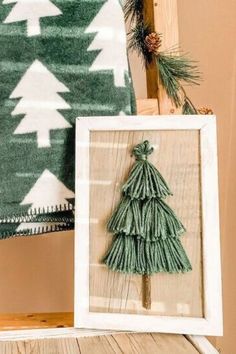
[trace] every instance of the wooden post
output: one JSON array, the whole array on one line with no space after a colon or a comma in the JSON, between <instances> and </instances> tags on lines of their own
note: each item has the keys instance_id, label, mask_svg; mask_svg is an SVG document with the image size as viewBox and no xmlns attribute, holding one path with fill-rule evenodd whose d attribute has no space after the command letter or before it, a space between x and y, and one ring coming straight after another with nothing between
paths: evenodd
<instances>
[{"instance_id":1,"label":"wooden post","mask_svg":"<svg viewBox=\"0 0 236 354\"><path fill-rule=\"evenodd\" d=\"M151 62L147 69L146 74L147 86L147 90L148 98L152 98L157 99L158 97L158 77L156 64L153 60L153 62ZM148 22L150 25L153 32L155 31L155 23L154 14L153 1L151 0L144 0L144 20Z\"/></svg>"},{"instance_id":2,"label":"wooden post","mask_svg":"<svg viewBox=\"0 0 236 354\"><path fill-rule=\"evenodd\" d=\"M146 20L153 21L153 30L158 33L162 34L162 45L160 49L162 51L170 50L174 48L177 50L179 43L178 16L177 5L177 0L146 0L145 7L146 7L144 16ZM181 114L181 108L177 109L168 97L160 82L158 78L158 71L156 65L156 63L152 63L147 71L147 82L148 98L157 98L158 102L158 108L159 114Z\"/></svg>"}]
</instances>

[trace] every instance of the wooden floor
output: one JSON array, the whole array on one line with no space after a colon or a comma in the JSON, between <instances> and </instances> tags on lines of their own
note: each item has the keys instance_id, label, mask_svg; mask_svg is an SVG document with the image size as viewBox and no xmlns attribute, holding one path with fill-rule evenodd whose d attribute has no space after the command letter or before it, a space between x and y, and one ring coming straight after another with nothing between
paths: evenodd
<instances>
[{"instance_id":1,"label":"wooden floor","mask_svg":"<svg viewBox=\"0 0 236 354\"><path fill-rule=\"evenodd\" d=\"M0 354L123 354L183 354L200 354L185 337L180 335L154 334L117 334L107 336L80 338L50 339L29 341L7 342L0 342Z\"/></svg>"}]
</instances>

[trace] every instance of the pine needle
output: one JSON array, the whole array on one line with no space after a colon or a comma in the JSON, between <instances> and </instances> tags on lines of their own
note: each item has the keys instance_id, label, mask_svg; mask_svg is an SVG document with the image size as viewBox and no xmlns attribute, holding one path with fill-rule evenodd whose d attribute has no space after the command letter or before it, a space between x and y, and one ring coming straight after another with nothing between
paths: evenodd
<instances>
[{"instance_id":1,"label":"pine needle","mask_svg":"<svg viewBox=\"0 0 236 354\"><path fill-rule=\"evenodd\" d=\"M192 85L196 85L199 84L200 75L197 66L190 60L186 57L182 55L181 56L161 53L157 57L157 63L159 71L160 77L161 82L170 98L174 103L176 107L180 107L182 103L182 96L181 94L182 82Z\"/></svg>"},{"instance_id":2,"label":"pine needle","mask_svg":"<svg viewBox=\"0 0 236 354\"><path fill-rule=\"evenodd\" d=\"M185 115L197 115L198 113L197 109L195 108L193 104L188 97L185 97L184 104L182 110L182 114Z\"/></svg>"},{"instance_id":3,"label":"pine needle","mask_svg":"<svg viewBox=\"0 0 236 354\"><path fill-rule=\"evenodd\" d=\"M144 1L142 0L126 0L124 7L125 19L127 20L129 17L132 23L135 19L138 19L142 18L143 14L144 6Z\"/></svg>"},{"instance_id":4,"label":"pine needle","mask_svg":"<svg viewBox=\"0 0 236 354\"><path fill-rule=\"evenodd\" d=\"M147 24L139 23L141 24L137 24L134 28L132 28L128 35L129 40L129 44L128 49L137 52L138 56L140 56L145 65L147 65L152 61L153 57L153 53L149 52L147 47L145 43L145 39L151 32L150 26Z\"/></svg>"},{"instance_id":5,"label":"pine needle","mask_svg":"<svg viewBox=\"0 0 236 354\"><path fill-rule=\"evenodd\" d=\"M177 108L183 105L183 114L198 114L197 110L187 96L183 88L182 84L199 85L200 75L197 65L184 55L180 55L177 52L178 48L172 48L171 52L159 53L157 46L157 50L150 51L146 42L146 38L153 32L151 25L144 20L144 0L126 0L124 5L125 19L130 19L131 23L135 22L134 26L131 30L128 35L129 44L128 49L136 52L141 59L147 68L152 61L156 61L161 82L169 97Z\"/></svg>"}]
</instances>

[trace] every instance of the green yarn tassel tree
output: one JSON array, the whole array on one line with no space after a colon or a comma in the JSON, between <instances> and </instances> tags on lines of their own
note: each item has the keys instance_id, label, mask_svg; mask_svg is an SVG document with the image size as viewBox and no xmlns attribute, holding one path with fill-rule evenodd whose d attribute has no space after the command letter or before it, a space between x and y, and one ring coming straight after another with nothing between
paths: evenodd
<instances>
[{"instance_id":1,"label":"green yarn tassel tree","mask_svg":"<svg viewBox=\"0 0 236 354\"><path fill-rule=\"evenodd\" d=\"M133 148L133 155L137 159L127 180L122 189L122 199L108 222L108 231L114 234L114 239L108 252L103 261L111 270L131 274L138 274L143 276L143 306L147 309L151 309L151 275L158 272L177 273L183 273L191 270L192 268L189 260L180 241L180 236L186 231L183 225L174 212L165 202L164 199L172 194L166 182L155 166L148 161L148 157L154 150L147 140Z\"/></svg>"}]
</instances>

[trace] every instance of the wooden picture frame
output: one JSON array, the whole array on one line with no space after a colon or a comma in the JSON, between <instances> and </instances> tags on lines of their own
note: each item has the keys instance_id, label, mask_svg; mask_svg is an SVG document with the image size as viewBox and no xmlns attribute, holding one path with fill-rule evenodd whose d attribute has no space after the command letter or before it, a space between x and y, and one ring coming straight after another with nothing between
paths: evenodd
<instances>
[{"instance_id":1,"label":"wooden picture frame","mask_svg":"<svg viewBox=\"0 0 236 354\"><path fill-rule=\"evenodd\" d=\"M122 116L114 117L82 117L77 119L76 130L76 200L75 223L75 299L74 303L75 323L75 328L86 328L118 330L144 331L201 335L222 335L222 304L221 271L220 251L218 185L217 151L216 116L199 116L136 116L126 117ZM203 285L202 289L203 301L203 307L202 316L172 316L140 314L96 312L90 310L90 184L90 135L94 132L151 132L155 133L176 132L193 131L199 134L199 152L200 170L201 200L202 254L200 262L202 263L202 277ZM189 149L190 145L184 148Z\"/></svg>"}]
</instances>

